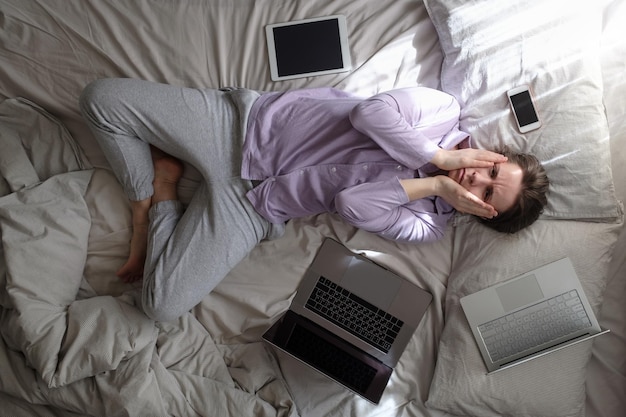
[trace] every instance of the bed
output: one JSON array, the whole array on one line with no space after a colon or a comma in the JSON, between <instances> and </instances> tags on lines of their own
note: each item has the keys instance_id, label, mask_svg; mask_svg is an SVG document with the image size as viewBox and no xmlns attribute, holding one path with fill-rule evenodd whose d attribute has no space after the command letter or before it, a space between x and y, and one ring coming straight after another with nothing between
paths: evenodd
<instances>
[{"instance_id":1,"label":"bed","mask_svg":"<svg viewBox=\"0 0 626 417\"><path fill-rule=\"evenodd\" d=\"M626 409L626 279L626 239L621 201L626 197L626 44L623 35L626 1L532 0L400 0L375 2L366 0L187 0L0 0L0 223L2 239L0 254L0 415L13 416L442 416L621 417ZM130 206L78 111L77 98L89 81L107 77L131 77L194 87L241 86L264 91L331 85L365 97L392 88L420 85L440 89L456 96L462 107L460 126L472 134L479 148L503 145L536 154L544 163L552 180L549 204L538 223L513 236L500 235L457 213L442 241L418 245L394 243L348 226L330 213L289 221L283 237L260 243L199 306L172 323L152 322L138 309L138 284L123 284L114 274L127 255L130 230ZM325 237L332 237L354 251L365 254L431 293L434 299L400 361L378 406L370 403L262 342L262 334L288 307L298 283ZM460 297L565 256L570 258L602 326L611 329L609 334L488 377L459 304ZM345 73L277 82L270 81L263 28L265 24L340 13L347 17L353 70ZM544 127L524 135L516 132L504 92L519 83L532 86ZM178 188L183 202L191 196L199 178L189 166Z\"/></svg>"}]
</instances>

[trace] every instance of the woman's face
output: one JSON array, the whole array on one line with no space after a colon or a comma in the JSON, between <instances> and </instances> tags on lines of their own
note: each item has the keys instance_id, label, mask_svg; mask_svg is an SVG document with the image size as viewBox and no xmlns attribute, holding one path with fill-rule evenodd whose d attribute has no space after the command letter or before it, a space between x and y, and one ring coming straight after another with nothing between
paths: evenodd
<instances>
[{"instance_id":1,"label":"woman's face","mask_svg":"<svg viewBox=\"0 0 626 417\"><path fill-rule=\"evenodd\" d=\"M448 175L457 182L472 193L494 207L498 213L504 212L513 207L516 202L521 190L521 184L523 176L523 171L518 165L510 162L505 162L486 168L467 168L449 171Z\"/></svg>"}]
</instances>

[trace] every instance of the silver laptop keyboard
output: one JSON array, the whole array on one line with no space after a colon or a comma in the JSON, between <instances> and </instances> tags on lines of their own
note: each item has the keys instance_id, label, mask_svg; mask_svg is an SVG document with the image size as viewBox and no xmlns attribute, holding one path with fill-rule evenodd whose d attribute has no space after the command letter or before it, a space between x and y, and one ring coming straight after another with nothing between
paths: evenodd
<instances>
[{"instance_id":1,"label":"silver laptop keyboard","mask_svg":"<svg viewBox=\"0 0 626 417\"><path fill-rule=\"evenodd\" d=\"M498 319L483 324L478 327L490 356L493 362L501 360L586 328L591 324L576 290L572 290L562 294L512 313Z\"/></svg>"},{"instance_id":2,"label":"silver laptop keyboard","mask_svg":"<svg viewBox=\"0 0 626 417\"><path fill-rule=\"evenodd\" d=\"M347 331L372 345L383 352L388 353L403 324L403 321L381 310L342 287L324 277L320 277L311 295L307 301L306 307Z\"/></svg>"}]
</instances>

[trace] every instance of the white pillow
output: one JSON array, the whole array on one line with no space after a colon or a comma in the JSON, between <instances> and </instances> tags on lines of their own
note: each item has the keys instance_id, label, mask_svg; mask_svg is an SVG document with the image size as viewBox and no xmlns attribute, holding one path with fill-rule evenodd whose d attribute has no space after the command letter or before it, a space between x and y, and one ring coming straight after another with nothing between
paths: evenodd
<instances>
[{"instance_id":1,"label":"white pillow","mask_svg":"<svg viewBox=\"0 0 626 417\"><path fill-rule=\"evenodd\" d=\"M593 309L598 313L605 287L612 250L621 228L621 224L552 220L541 220L514 235L506 235L487 229L474 220L456 227L454 240L453 265L446 294L446 322L440 343L434 378L431 384L427 406L455 414L488 417L492 416L559 417L584 415L586 365L591 352L592 342L584 342L489 376L459 302L461 297L531 270L536 267L567 256L572 260L575 269Z\"/></svg>"},{"instance_id":2,"label":"white pillow","mask_svg":"<svg viewBox=\"0 0 626 417\"><path fill-rule=\"evenodd\" d=\"M478 147L491 148L505 144L515 150L534 154L544 163L551 181L551 192L543 218L581 219L612 222L622 214L615 197L610 163L609 134L602 98L602 83L600 62L598 57L601 31L601 3L584 0L501 1L495 0L425 0L426 7L437 31L444 56L441 74L441 88L455 96L461 104L461 128L471 134ZM506 96L506 91L521 84L528 84L533 91L543 128L524 134L518 133Z\"/></svg>"}]
</instances>

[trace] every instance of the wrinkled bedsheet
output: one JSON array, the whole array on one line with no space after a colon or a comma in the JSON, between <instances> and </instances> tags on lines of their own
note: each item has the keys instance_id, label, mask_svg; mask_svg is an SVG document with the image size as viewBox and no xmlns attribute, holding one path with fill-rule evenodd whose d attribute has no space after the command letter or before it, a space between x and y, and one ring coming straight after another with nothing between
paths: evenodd
<instances>
[{"instance_id":1,"label":"wrinkled bedsheet","mask_svg":"<svg viewBox=\"0 0 626 417\"><path fill-rule=\"evenodd\" d=\"M11 149L12 158L3 158L0 171L10 192L0 198L0 219L4 273L0 289L2 342L0 366L3 370L0 385L2 391L25 399L34 404L47 404L96 416L179 415L294 416L296 412L276 363L263 343L217 346L208 331L189 313L172 323L156 323L149 319L136 307L138 291L129 291L119 296L97 295L83 277L92 222L85 196L93 178L101 174L95 169L81 169L88 166L69 134L56 119L39 107L25 100L6 100L0 106L0 149ZM38 132L48 132L45 138Z\"/></svg>"},{"instance_id":2,"label":"wrinkled bedsheet","mask_svg":"<svg viewBox=\"0 0 626 417\"><path fill-rule=\"evenodd\" d=\"M548 162L558 169L562 183L575 189L580 166L605 175L582 184L608 184L601 194L626 199L626 96L623 29L626 18L626 0L601 0L592 14L558 13L579 19L583 42L559 49L560 37L548 39L566 65L547 68L541 79L540 109L553 138L547 145L506 133L510 114L503 97L511 73L498 70L499 53L515 52L515 38L529 46L541 44L554 14L542 14L533 27L538 37L527 38L506 20L515 9L495 0L502 18L490 21L477 7L491 7L480 0L458 9L450 21L446 16L448 5L463 1L279 0L0 0L0 291L0 413L19 417L130 416L303 416L449 417L454 412L482 416L498 414L498 407L517 409L540 390L545 410L559 404L569 417L622 417L625 404L626 311L622 301L626 291L626 232L619 219L594 222L550 219L515 237L496 236L463 215L455 217L442 241L421 245L401 245L349 227L328 213L288 222L283 238L260 243L202 303L173 323L153 323L138 310L138 285L122 283L114 273L127 257L131 228L129 204L78 111L77 98L87 82L104 77L132 77L195 87L241 86L261 90L332 86L363 96L398 87L418 85L450 90L468 104L461 123L487 141L494 137L518 147L555 152ZM285 311L306 268L327 235L373 259L433 294L433 302L397 366L380 404L376 407L306 366L260 342L262 333ZM565 255L571 256L604 326L612 332L579 350L553 356L494 379L486 378L457 302L460 295ZM267 23L340 13L347 16L354 69L346 73L271 83L263 27ZM464 23L468 17L473 23L511 36L513 49L497 48L475 61L484 37ZM566 386L525 383L535 374L548 370L557 381L564 361L576 363L575 380ZM602 129L590 143L580 134L564 148L556 144L573 136L557 136L561 130L586 128ZM178 188L184 202L191 197L199 176L188 166ZM578 153L578 143L594 147L604 165L594 171L593 160ZM566 122L572 109L592 114L594 123ZM582 47L592 50L581 67L569 51ZM540 62L547 50L530 48L526 58ZM564 203L582 196L560 191ZM451 76L464 80L456 92ZM610 155L614 186L607 175ZM573 167L558 161L576 160ZM582 26L594 36L585 38ZM448 44L438 38L449 34ZM535 7L550 7L547 0ZM573 83L560 87L567 77Z\"/></svg>"}]
</instances>

